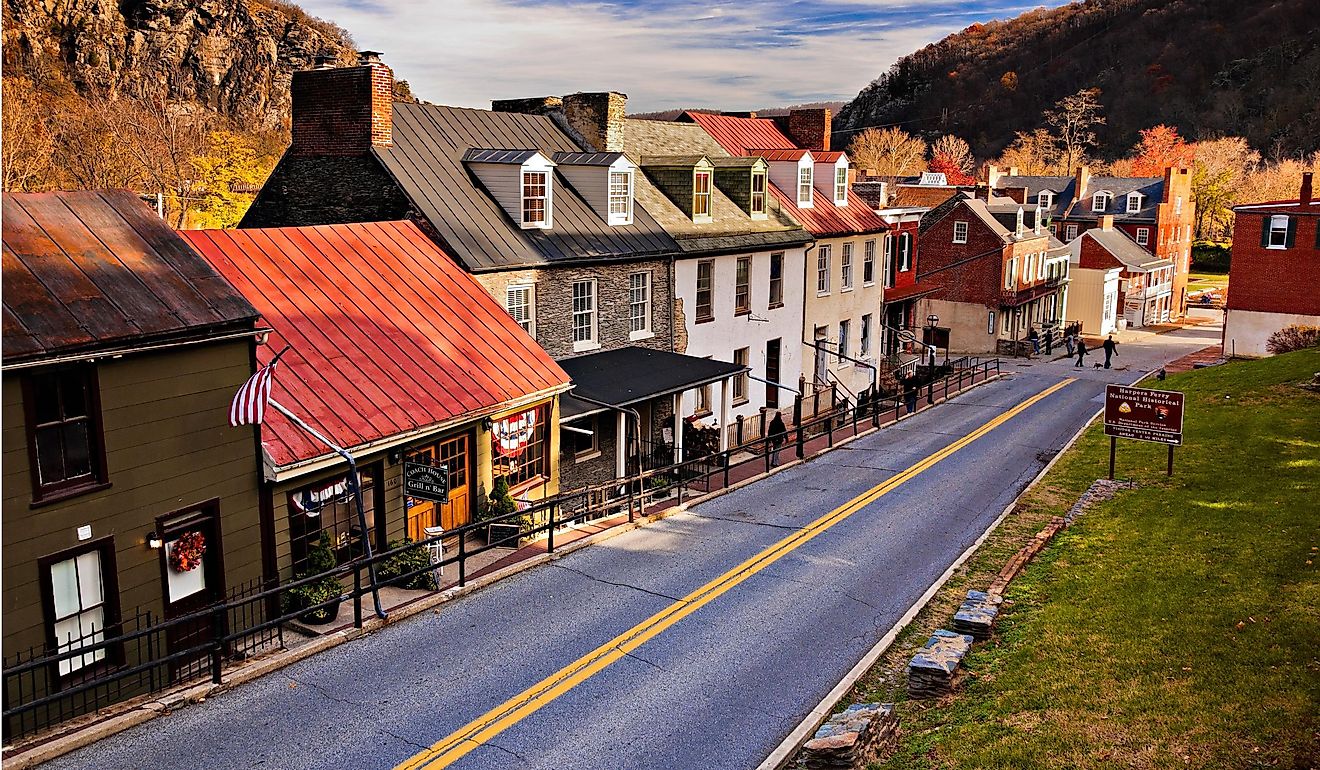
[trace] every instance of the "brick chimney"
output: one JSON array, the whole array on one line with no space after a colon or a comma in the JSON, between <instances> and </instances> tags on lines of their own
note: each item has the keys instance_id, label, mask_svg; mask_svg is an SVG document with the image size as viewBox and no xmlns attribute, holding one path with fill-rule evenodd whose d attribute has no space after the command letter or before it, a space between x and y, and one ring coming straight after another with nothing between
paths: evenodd
<instances>
[{"instance_id":1,"label":"brick chimney","mask_svg":"<svg viewBox=\"0 0 1320 770\"><path fill-rule=\"evenodd\" d=\"M1091 176L1088 165L1081 165L1076 169L1075 178L1074 200L1080 200L1085 197Z\"/></svg>"},{"instance_id":2,"label":"brick chimney","mask_svg":"<svg viewBox=\"0 0 1320 770\"><path fill-rule=\"evenodd\" d=\"M1312 172L1303 172L1299 195L1299 201L1302 206L1306 206L1311 203L1313 190L1312 185L1313 176Z\"/></svg>"},{"instance_id":3,"label":"brick chimney","mask_svg":"<svg viewBox=\"0 0 1320 770\"><path fill-rule=\"evenodd\" d=\"M577 93L564 96L562 100L564 117L571 128L595 150L603 152L622 152L624 141L624 121L626 117L627 96L617 91Z\"/></svg>"},{"instance_id":4,"label":"brick chimney","mask_svg":"<svg viewBox=\"0 0 1320 770\"><path fill-rule=\"evenodd\" d=\"M332 68L319 61L316 69L293 72L291 90L292 100L291 141L290 152L294 155L333 155L348 156L366 154L372 146L392 147L392 113L394 78L391 68L381 62L379 52L363 51L359 53L359 66Z\"/></svg>"},{"instance_id":5,"label":"brick chimney","mask_svg":"<svg viewBox=\"0 0 1320 770\"><path fill-rule=\"evenodd\" d=\"M788 121L788 132L790 137L800 148L817 151L829 151L831 139L831 111L826 108L815 108L811 109L791 109Z\"/></svg>"},{"instance_id":6,"label":"brick chimney","mask_svg":"<svg viewBox=\"0 0 1320 770\"><path fill-rule=\"evenodd\" d=\"M1113 230L1113 215L1104 215L1099 218L1098 226L1101 231L1109 231Z\"/></svg>"}]
</instances>

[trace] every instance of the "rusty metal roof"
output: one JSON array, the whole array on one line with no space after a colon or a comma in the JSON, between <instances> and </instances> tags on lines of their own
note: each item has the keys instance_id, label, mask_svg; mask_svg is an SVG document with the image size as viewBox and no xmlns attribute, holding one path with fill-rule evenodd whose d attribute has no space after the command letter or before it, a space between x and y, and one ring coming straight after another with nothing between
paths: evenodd
<instances>
[{"instance_id":1,"label":"rusty metal roof","mask_svg":"<svg viewBox=\"0 0 1320 770\"><path fill-rule=\"evenodd\" d=\"M95 351L111 351L252 328L257 311L134 193L123 190L3 194L3 359L6 364Z\"/></svg>"},{"instance_id":2,"label":"rusty metal roof","mask_svg":"<svg viewBox=\"0 0 1320 770\"><path fill-rule=\"evenodd\" d=\"M273 398L349 449L421 429L492 414L516 401L567 389L569 377L493 298L411 222L380 222L326 226L183 232L184 236L255 305L273 331L269 343L257 349L262 365L286 345L290 346L274 379ZM327 451L277 413L269 412L261 437L275 465L282 468L324 455Z\"/></svg>"}]
</instances>

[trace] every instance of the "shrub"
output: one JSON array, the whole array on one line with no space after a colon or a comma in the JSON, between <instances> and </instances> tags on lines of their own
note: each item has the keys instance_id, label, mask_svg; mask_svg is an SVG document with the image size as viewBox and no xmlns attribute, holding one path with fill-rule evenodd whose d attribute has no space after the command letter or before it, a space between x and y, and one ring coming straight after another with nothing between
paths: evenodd
<instances>
[{"instance_id":1,"label":"shrub","mask_svg":"<svg viewBox=\"0 0 1320 770\"><path fill-rule=\"evenodd\" d=\"M427 569L430 565L430 556L426 546L416 545L384 559L377 567L376 574L379 582L407 589L433 590L437 587L434 571ZM388 542L387 550L393 550L414 543L410 538ZM405 578L401 577L420 569L427 570Z\"/></svg>"},{"instance_id":2,"label":"shrub","mask_svg":"<svg viewBox=\"0 0 1320 770\"><path fill-rule=\"evenodd\" d=\"M343 588L337 576L327 575L325 577L291 589L284 593L283 602L285 612L296 612L334 599L342 595ZM328 572L334 569L337 563L328 533L322 531L317 541L309 550L306 569L297 573L294 579L302 579ZM337 609L334 605L314 610L300 617L308 622L315 623L323 623L332 620Z\"/></svg>"},{"instance_id":3,"label":"shrub","mask_svg":"<svg viewBox=\"0 0 1320 770\"><path fill-rule=\"evenodd\" d=\"M1208 241L1194 243L1191 250L1191 270L1215 273L1229 273L1230 266L1231 246Z\"/></svg>"},{"instance_id":4,"label":"shrub","mask_svg":"<svg viewBox=\"0 0 1320 770\"><path fill-rule=\"evenodd\" d=\"M1267 340L1266 346L1269 353L1280 354L1313 347L1320 347L1320 327L1300 325L1292 325L1274 332Z\"/></svg>"}]
</instances>

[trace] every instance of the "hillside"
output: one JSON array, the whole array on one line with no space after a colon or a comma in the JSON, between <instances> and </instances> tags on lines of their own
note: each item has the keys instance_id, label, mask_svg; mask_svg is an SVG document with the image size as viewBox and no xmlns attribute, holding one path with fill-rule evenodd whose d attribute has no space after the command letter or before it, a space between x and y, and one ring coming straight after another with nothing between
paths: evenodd
<instances>
[{"instance_id":1,"label":"hillside","mask_svg":"<svg viewBox=\"0 0 1320 770\"><path fill-rule=\"evenodd\" d=\"M1273 0L1266 2L1231 0L1089 0L1054 9L1036 9L1009 20L974 25L899 60L844 107L835 120L835 131L846 137L867 126L895 124L930 137L950 132L967 139L977 157L991 157L1003 149L1018 132L1039 127L1041 113L1061 97L1098 86L1107 121L1099 137L1104 156L1113 159L1136 143L1139 130L1160 123L1174 124L1191 140L1239 134L1264 153L1293 154L1320 150L1320 18L1314 0Z\"/></svg>"}]
</instances>

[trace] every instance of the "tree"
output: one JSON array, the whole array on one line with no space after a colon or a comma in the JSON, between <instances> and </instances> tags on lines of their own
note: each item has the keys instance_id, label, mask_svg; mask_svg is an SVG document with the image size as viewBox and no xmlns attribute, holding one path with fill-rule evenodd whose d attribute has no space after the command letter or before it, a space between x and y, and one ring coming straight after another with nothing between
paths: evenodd
<instances>
[{"instance_id":1,"label":"tree","mask_svg":"<svg viewBox=\"0 0 1320 770\"><path fill-rule=\"evenodd\" d=\"M928 166L928 171L944 174L947 182L952 185L970 185L975 183L975 178L964 171L958 161L945 152L941 151L934 154Z\"/></svg>"},{"instance_id":2,"label":"tree","mask_svg":"<svg viewBox=\"0 0 1320 770\"><path fill-rule=\"evenodd\" d=\"M1097 145L1098 138L1094 128L1105 123L1105 119L1101 112L1103 108L1099 101L1100 89L1092 88L1081 90L1056 102L1054 108L1045 112L1045 121L1053 130L1053 138L1059 154L1059 164L1068 172L1086 162L1089 151Z\"/></svg>"},{"instance_id":3,"label":"tree","mask_svg":"<svg viewBox=\"0 0 1320 770\"><path fill-rule=\"evenodd\" d=\"M964 174L969 174L975 168L975 161L968 143L959 137L951 135L944 135L935 141L931 146L932 162L936 156L942 156L946 162L951 162L960 171Z\"/></svg>"},{"instance_id":4,"label":"tree","mask_svg":"<svg viewBox=\"0 0 1320 770\"><path fill-rule=\"evenodd\" d=\"M855 137L849 149L849 155L859 168L873 171L881 176L907 176L919 173L923 170L927 148L925 142L895 127L883 128L868 128Z\"/></svg>"},{"instance_id":5,"label":"tree","mask_svg":"<svg viewBox=\"0 0 1320 770\"><path fill-rule=\"evenodd\" d=\"M195 202L192 220L186 224L199 228L230 228L238 224L254 197L246 188L260 184L265 178L271 163L260 155L256 142L252 137L228 131L210 132L205 152L191 159L191 165L195 172L192 191Z\"/></svg>"},{"instance_id":6,"label":"tree","mask_svg":"<svg viewBox=\"0 0 1320 770\"><path fill-rule=\"evenodd\" d=\"M1047 175L1057 173L1070 173L1068 168L1060 164L1058 150L1053 138L1045 129L1037 129L1031 133L1017 132L1015 140L994 163L1003 168L1016 167L1022 175Z\"/></svg>"},{"instance_id":7,"label":"tree","mask_svg":"<svg viewBox=\"0 0 1320 770\"><path fill-rule=\"evenodd\" d=\"M1018 77L1015 71L1007 71L1000 77L1000 84L1003 89L1010 92L1016 91L1018 84Z\"/></svg>"},{"instance_id":8,"label":"tree","mask_svg":"<svg viewBox=\"0 0 1320 770\"><path fill-rule=\"evenodd\" d=\"M1192 194L1196 207L1196 237L1200 239L1221 240L1230 235L1233 218L1232 207L1236 202L1248 175L1260 165L1260 155L1249 147L1243 137L1226 137L1197 143L1190 146L1192 151Z\"/></svg>"},{"instance_id":9,"label":"tree","mask_svg":"<svg viewBox=\"0 0 1320 770\"><path fill-rule=\"evenodd\" d=\"M1141 177L1162 176L1166 168L1171 167L1180 168L1192 166L1195 150L1183 140L1179 135L1176 127L1161 124L1140 132L1141 140L1134 148L1131 160L1130 175Z\"/></svg>"},{"instance_id":10,"label":"tree","mask_svg":"<svg viewBox=\"0 0 1320 770\"><path fill-rule=\"evenodd\" d=\"M3 113L4 148L0 156L3 160L3 189L7 191L33 191L47 188L56 173L52 160L56 147L55 137L47 121L48 112L43 109L33 85L29 78L5 76L3 80L3 93L0 103Z\"/></svg>"}]
</instances>

